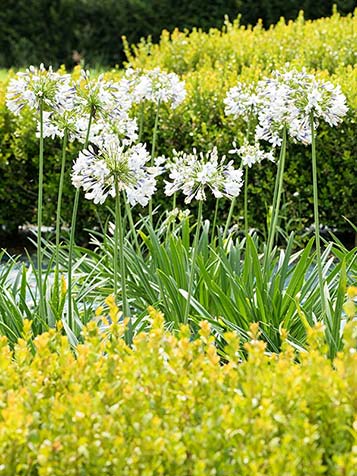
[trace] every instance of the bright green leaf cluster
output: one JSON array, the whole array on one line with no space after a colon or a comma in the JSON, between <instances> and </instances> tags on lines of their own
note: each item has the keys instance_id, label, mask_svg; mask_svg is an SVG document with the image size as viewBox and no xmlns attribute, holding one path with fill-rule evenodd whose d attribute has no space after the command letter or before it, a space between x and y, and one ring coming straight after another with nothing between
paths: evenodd
<instances>
[{"instance_id":1,"label":"bright green leaf cluster","mask_svg":"<svg viewBox=\"0 0 357 476\"><path fill-rule=\"evenodd\" d=\"M127 346L122 338L124 328L116 317L109 327L101 330L94 321L84 331L84 343L76 348L75 353L59 330L40 335L34 339L35 353L27 344L31 336L31 325L25 321L25 335L11 352L5 337L0 340L0 476L26 475L124 475L168 475L172 476L241 475L356 475L357 461L357 379L356 327L347 326L344 351L339 354L332 364L324 355L323 334L319 328L310 332L310 351L297 356L287 342L281 355L267 354L256 324L251 329L249 341L242 350L235 334L226 334L228 362L220 362L208 322L200 323L199 339L193 341L186 326L176 336L164 330L162 316L151 308L152 325L150 332L136 335L132 349ZM248 361L240 361L240 351L247 352Z\"/></svg>"}]
</instances>

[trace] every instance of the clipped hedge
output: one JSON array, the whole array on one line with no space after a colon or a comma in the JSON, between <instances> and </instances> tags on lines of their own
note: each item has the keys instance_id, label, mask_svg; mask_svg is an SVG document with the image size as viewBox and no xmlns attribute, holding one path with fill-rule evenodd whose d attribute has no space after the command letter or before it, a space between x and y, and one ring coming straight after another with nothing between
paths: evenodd
<instances>
[{"instance_id":1,"label":"clipped hedge","mask_svg":"<svg viewBox=\"0 0 357 476\"><path fill-rule=\"evenodd\" d=\"M357 23L357 15L342 17L336 13L332 17L314 21L305 21L301 15L296 22L281 22L266 32L259 23L255 28L242 28L238 22L226 24L224 31L213 29L208 33L194 31L190 33L175 31L172 35L164 31L159 44L155 45L148 39L130 49L126 47L128 59L133 67L148 69L158 66L168 71L176 71L186 82L188 93L186 101L174 111L162 108L159 126L158 154L170 154L173 148L187 150L194 146L205 150L216 145L222 154L227 154L234 139L242 140L245 132L243 124L225 116L223 100L227 91L239 80L247 83L255 82L275 69L283 69L288 62L291 67L305 67L316 75L340 85L347 97L350 110L348 117L339 128L332 129L326 126L319 128L317 143L321 223L342 232L350 231L350 226L342 216L357 224L357 211L354 202L357 192L355 173L357 90L357 38L355 34ZM36 222L37 142L34 134L35 124L29 115L20 120L14 119L5 108L4 102L5 83L0 84L0 223L14 229L25 221ZM289 144L284 189L283 226L287 232L293 230L302 231L312 223L313 210L310 149L301 145ZM249 223L261 230L265 230L267 211L272 201L273 185L276 169L274 163L255 167L250 173L249 198ZM46 145L45 180L46 224L53 223L60 156L60 143L47 140ZM105 211L82 199L78 228L89 228L98 224L97 211L104 217ZM66 183L64 217L66 222L70 221L73 190L68 179ZM144 139L150 142L155 112L149 108L146 112ZM221 200L220 218L223 222L227 214L227 203ZM235 220L242 224L242 199L238 204ZM106 75L114 79L122 75L122 70L113 70ZM211 201L206 210L207 219L214 205ZM76 147L72 146L69 161L75 157ZM161 195L157 200L165 204Z\"/></svg>"},{"instance_id":2,"label":"clipped hedge","mask_svg":"<svg viewBox=\"0 0 357 476\"><path fill-rule=\"evenodd\" d=\"M0 475L5 476L119 475L168 475L172 476L241 475L297 476L357 474L357 404L356 400L357 380L356 327L347 326L345 348L332 363L324 356L323 333L319 328L310 332L310 351L301 354L297 364L294 350L286 344L281 355L267 355L264 342L258 341L258 327L251 328L251 341L244 345L248 360L240 361L240 346L235 334L226 334L228 360L221 363L207 322L200 323L200 339L193 342L185 326L177 337L163 330L163 317L152 309L149 314L154 318L150 332L137 335L132 349L127 346L122 338L124 328L114 320L107 331L110 338L104 339L94 321L84 330L84 342L73 352L66 337L54 330L35 338L33 350L27 343L31 337L30 323L25 320L25 335L11 351L5 338L0 338Z\"/></svg>"},{"instance_id":3,"label":"clipped hedge","mask_svg":"<svg viewBox=\"0 0 357 476\"><path fill-rule=\"evenodd\" d=\"M342 13L352 12L354 5L354 0L325 0L317 4L311 0L272 0L209 0L203 5L201 0L183 0L176 2L169 0L2 0L0 12L0 67L25 66L42 62L51 63L58 66L63 63L70 67L74 64L73 51L80 53L80 59L88 65L118 65L124 59L121 36L126 35L131 43L139 41L141 37L151 35L156 42L164 28L172 31L175 27L184 28L200 27L207 31L210 27L221 27L226 14L233 20L241 12L243 24L254 24L262 17L265 27L277 22L281 16L289 19L296 18L300 9L304 9L308 18L317 18L330 15L334 2Z\"/></svg>"}]
</instances>

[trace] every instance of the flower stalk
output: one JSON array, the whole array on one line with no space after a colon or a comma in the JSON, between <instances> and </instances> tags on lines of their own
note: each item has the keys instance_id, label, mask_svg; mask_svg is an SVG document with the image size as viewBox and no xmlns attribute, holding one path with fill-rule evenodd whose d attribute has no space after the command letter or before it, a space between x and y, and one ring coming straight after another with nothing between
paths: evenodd
<instances>
[{"instance_id":1,"label":"flower stalk","mask_svg":"<svg viewBox=\"0 0 357 476\"><path fill-rule=\"evenodd\" d=\"M196 229L193 246L191 265L191 270L189 279L187 299L185 309L183 322L186 324L188 321L189 312L191 304L191 300L193 288L193 284L195 273L196 262L198 251L198 246L199 236L201 228L202 222L202 217L203 201L199 199L198 204L198 213L197 220Z\"/></svg>"},{"instance_id":2,"label":"flower stalk","mask_svg":"<svg viewBox=\"0 0 357 476\"><path fill-rule=\"evenodd\" d=\"M283 184L283 180L285 165L286 153L287 135L286 126L284 126L283 133L283 137L281 146L277 172L274 191L272 210L272 216L269 225L268 240L265 254L264 263L264 270L267 271L270 258L276 236L276 230L279 216L281 199Z\"/></svg>"},{"instance_id":3,"label":"flower stalk","mask_svg":"<svg viewBox=\"0 0 357 476\"><path fill-rule=\"evenodd\" d=\"M60 244L61 222L61 209L63 189L65 168L66 158L66 152L68 140L68 131L65 127L62 148L62 155L59 185L57 203L56 217L55 238L55 263L54 286L54 290L55 304L57 308L60 302L59 275L59 248Z\"/></svg>"},{"instance_id":4,"label":"flower stalk","mask_svg":"<svg viewBox=\"0 0 357 476\"><path fill-rule=\"evenodd\" d=\"M325 299L324 290L324 286L322 268L321 256L320 233L319 217L318 200L318 186L317 171L316 148L316 140L315 133L314 116L313 112L310 113L311 135L312 169L313 187L314 215L315 238L316 254L318 274L321 303L322 312L324 318L326 315Z\"/></svg>"},{"instance_id":5,"label":"flower stalk","mask_svg":"<svg viewBox=\"0 0 357 476\"><path fill-rule=\"evenodd\" d=\"M124 236L122 215L121 196L121 192L119 189L118 181L116 179L115 184L115 218L114 241L114 299L118 304L118 285L120 280L122 299L122 310L124 318L129 318L128 331L126 334L126 338L127 344L132 345L132 324L130 316L130 310L128 304L126 284L126 271L124 251ZM120 274L120 279L119 281L118 264L119 260Z\"/></svg>"},{"instance_id":6,"label":"flower stalk","mask_svg":"<svg viewBox=\"0 0 357 476\"><path fill-rule=\"evenodd\" d=\"M42 226L43 204L43 175L44 149L43 126L43 102L41 99L39 102L40 128L39 153L39 168L38 191L38 205L37 228L37 276L39 291L39 314L41 319L45 319L45 309L44 294L42 274Z\"/></svg>"},{"instance_id":7,"label":"flower stalk","mask_svg":"<svg viewBox=\"0 0 357 476\"><path fill-rule=\"evenodd\" d=\"M249 229L248 224L248 184L249 172L248 165L246 165L245 167L245 171L244 190L244 216L245 232L245 236L249 235L248 234Z\"/></svg>"},{"instance_id":8,"label":"flower stalk","mask_svg":"<svg viewBox=\"0 0 357 476\"><path fill-rule=\"evenodd\" d=\"M156 146L158 130L158 124L161 102L162 101L158 100L153 132L152 142L151 155L151 162L150 164L152 168L154 165L154 158L156 150ZM152 203L152 199L150 199L149 204L149 213L150 223L152 226L153 222L153 218L152 214L153 210Z\"/></svg>"},{"instance_id":9,"label":"flower stalk","mask_svg":"<svg viewBox=\"0 0 357 476\"><path fill-rule=\"evenodd\" d=\"M73 312L72 299L73 291L72 287L73 261L73 255L75 239L75 234L77 217L78 213L79 197L80 192L79 188L76 188L74 201L72 214L70 234L69 251L68 274L68 323L69 327L73 330L74 323L73 318ZM89 117L86 136L84 146L85 149L88 145L89 141L89 137L93 116L94 112L95 111L91 110Z\"/></svg>"}]
</instances>

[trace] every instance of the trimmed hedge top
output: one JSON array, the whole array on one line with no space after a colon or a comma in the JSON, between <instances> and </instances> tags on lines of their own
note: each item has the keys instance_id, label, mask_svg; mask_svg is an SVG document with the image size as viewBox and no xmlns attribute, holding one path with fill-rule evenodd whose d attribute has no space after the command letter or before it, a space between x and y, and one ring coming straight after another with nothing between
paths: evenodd
<instances>
[{"instance_id":1,"label":"trimmed hedge top","mask_svg":"<svg viewBox=\"0 0 357 476\"><path fill-rule=\"evenodd\" d=\"M111 309L112 324L101 331L94 321L84 330L84 343L73 352L66 337L53 330L34 339L35 354L30 348L31 332L29 322L25 321L25 335L11 351L5 338L0 339L0 476L29 475L116 475L167 475L174 476L239 475L350 475L357 475L357 379L356 327L348 323L345 335L345 348L332 363L324 355L323 333L317 328L310 333L310 351L299 355L299 364L293 349L286 344L281 355L266 354L264 343L258 339L259 331L255 324L251 329L251 341L241 348L235 334L226 334L228 362L221 364L208 323L200 323L200 339L192 341L185 326L177 337L163 330L163 317L151 308L150 315L153 319L151 332L138 334L131 349L123 341L124 326L118 321L117 311ZM241 351L249 354L246 361L240 361Z\"/></svg>"}]
</instances>

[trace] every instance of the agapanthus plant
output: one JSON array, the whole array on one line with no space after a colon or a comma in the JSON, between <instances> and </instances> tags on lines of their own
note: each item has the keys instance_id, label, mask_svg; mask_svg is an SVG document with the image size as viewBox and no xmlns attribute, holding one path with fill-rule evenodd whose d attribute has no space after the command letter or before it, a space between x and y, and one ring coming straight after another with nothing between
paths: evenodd
<instances>
[{"instance_id":1,"label":"agapanthus plant","mask_svg":"<svg viewBox=\"0 0 357 476\"><path fill-rule=\"evenodd\" d=\"M348 110L345 97L339 86L334 86L331 82L320 80L305 71L292 70L282 73L274 72L273 77L260 82L258 86L259 106L259 122L256 132L256 137L270 142L273 146L282 144L282 151L278 165L278 175L274 194L273 211L273 218L269 232L266 261L272 248L279 210L284 168L286 139L288 134L294 142L300 142L306 145L311 144L312 148L312 170L314 207L315 239L321 301L324 314L326 313L321 257L319 226L318 199L317 170L315 136L320 121L324 121L331 126L336 126L341 123Z\"/></svg>"},{"instance_id":2,"label":"agapanthus plant","mask_svg":"<svg viewBox=\"0 0 357 476\"><path fill-rule=\"evenodd\" d=\"M50 66L47 71L42 63L38 69L31 65L25 72L20 72L11 80L7 91L6 102L7 106L15 115L19 115L25 106L38 112L40 145L39 152L38 206L37 227L37 275L39 294L39 311L41 318L45 318L45 301L43 293L42 270L42 254L41 250L42 236L43 183L43 168L44 164L43 153L44 125L44 114L48 119L50 112L70 108L73 103L75 95L75 90L73 86L69 75L54 72ZM55 133L52 129L51 134Z\"/></svg>"},{"instance_id":3,"label":"agapanthus plant","mask_svg":"<svg viewBox=\"0 0 357 476\"><path fill-rule=\"evenodd\" d=\"M128 68L123 81L129 89L133 102L140 105L140 112L139 139L140 141L143 129L144 107L147 102L153 103L156 110L155 120L152 137L151 158L151 166L154 165L158 132L159 115L162 105L165 104L174 109L185 99L186 95L185 82L180 80L179 76L174 73L167 73L157 68L147 71ZM153 222L152 211L152 203L150 200L149 207L150 222Z\"/></svg>"},{"instance_id":4,"label":"agapanthus plant","mask_svg":"<svg viewBox=\"0 0 357 476\"><path fill-rule=\"evenodd\" d=\"M132 207L138 204L145 207L156 190L156 183L155 176L147 166L150 156L144 144L125 145L115 136L109 136L101 149L91 146L81 152L73 165L72 182L77 189L83 188L86 198L97 204L103 204L109 195L115 198L114 260L114 295L117 299L118 283L118 249L119 255L123 312L126 317L130 316L129 308L126 293L126 275L123 249L124 243L121 203L122 193Z\"/></svg>"},{"instance_id":5,"label":"agapanthus plant","mask_svg":"<svg viewBox=\"0 0 357 476\"><path fill-rule=\"evenodd\" d=\"M291 70L283 73L275 71L271 77L259 82L257 90L259 124L256 131L257 138L266 140L274 146L282 143L282 128L287 127L288 135L296 142L301 142L305 144L311 144L312 140L310 117L312 111L314 115L314 128L318 128L319 120L324 120L331 126L336 126L342 121L347 112L346 98L342 93L340 87L318 79L304 71Z\"/></svg>"},{"instance_id":6,"label":"agapanthus plant","mask_svg":"<svg viewBox=\"0 0 357 476\"><path fill-rule=\"evenodd\" d=\"M267 152L262 148L256 139L255 144L249 143L248 139L245 139L242 146L238 146L234 140L233 147L229 152L231 154L237 155L240 160L242 165L245 169L244 194L244 212L245 232L246 236L248 233L248 171L253 165L258 164L265 160L275 162L275 159L273 149ZM224 236L226 236L230 223L233 212L234 203L233 200L229 213L224 233Z\"/></svg>"},{"instance_id":7,"label":"agapanthus plant","mask_svg":"<svg viewBox=\"0 0 357 476\"><path fill-rule=\"evenodd\" d=\"M74 98L75 91L71 83L70 75L54 72L50 66L47 70L42 63L39 68L31 66L24 72L18 72L15 77L11 79L7 91L6 100L6 104L10 111L16 115L20 114L22 109L26 106L39 112L41 110L52 110L63 106L63 104L68 103Z\"/></svg>"},{"instance_id":8,"label":"agapanthus plant","mask_svg":"<svg viewBox=\"0 0 357 476\"><path fill-rule=\"evenodd\" d=\"M247 166L250 168L255 164L260 164L264 160L268 160L272 162L275 162L274 154L272 150L268 152L261 148L260 144L256 141L254 144L250 144L248 141L244 141L243 145L239 146L233 141L233 148L228 152L231 154L236 154L241 160L243 166Z\"/></svg>"},{"instance_id":9,"label":"agapanthus plant","mask_svg":"<svg viewBox=\"0 0 357 476\"><path fill-rule=\"evenodd\" d=\"M251 135L252 129L256 126L259 107L259 99L256 93L256 86L252 84L239 83L228 91L224 100L226 115L231 116L237 120L245 121L246 131L243 145L239 147L233 141L233 149L229 153L238 155L242 161L242 165L245 169L244 192L244 221L245 235L248 235L248 190L249 168L254 164L260 162L265 157L272 158L272 156L266 156L264 151L260 148L257 140L251 145ZM224 238L229 228L236 200L232 200L224 232Z\"/></svg>"},{"instance_id":10,"label":"agapanthus plant","mask_svg":"<svg viewBox=\"0 0 357 476\"><path fill-rule=\"evenodd\" d=\"M148 71L134 70L130 68L126 71L125 79L127 80L128 88L131 93L132 98L135 103L140 103L144 101L149 101L155 104L159 104L167 103L174 109L185 99L186 95L185 83L179 79L178 75L174 73L167 73L157 68Z\"/></svg>"},{"instance_id":11,"label":"agapanthus plant","mask_svg":"<svg viewBox=\"0 0 357 476\"><path fill-rule=\"evenodd\" d=\"M73 185L77 188L82 187L85 193L85 197L97 204L103 204L108 196L116 197L116 188L120 192L125 191L129 202L133 206L138 203L143 206L146 206L151 196L156 191L156 182L154 176L148 172L146 164L150 159L150 155L144 144L137 144L129 146L122 143L115 135L108 137L105 143L101 149L90 146L85 150L81 151L76 161L73 166L72 181Z\"/></svg>"},{"instance_id":12,"label":"agapanthus plant","mask_svg":"<svg viewBox=\"0 0 357 476\"><path fill-rule=\"evenodd\" d=\"M219 158L217 148L213 148L212 150L206 153L200 152L199 154L194 148L192 153L178 152L174 151L172 159L166 165L169 171L169 177L172 181L165 181L165 194L169 196L179 191L185 195L185 203L189 203L194 199L201 201L206 199L206 192L208 188L216 198L226 197L230 199L239 195L243 183L242 178L242 170L233 168L233 161L226 163L226 157Z\"/></svg>"},{"instance_id":13,"label":"agapanthus plant","mask_svg":"<svg viewBox=\"0 0 357 476\"><path fill-rule=\"evenodd\" d=\"M256 116L258 112L258 97L255 91L255 85L239 83L228 91L224 100L225 108L225 114L228 116L232 115L236 119L241 118L248 123L252 120L252 116Z\"/></svg>"},{"instance_id":14,"label":"agapanthus plant","mask_svg":"<svg viewBox=\"0 0 357 476\"><path fill-rule=\"evenodd\" d=\"M208 190L217 198L225 197L231 199L238 196L243 185L243 173L242 169L237 169L233 167L233 160L227 163L225 156L219 158L217 148L214 148L206 153L200 152L199 154L194 148L192 153L178 152L174 151L173 157L166 164L171 181L165 181L165 194L169 196L178 192L182 192L185 196L185 203L188 204L194 199L198 201L198 213L195 236L193 245L192 266L188 287L188 293L185 310L184 318L184 322L187 322L190 307L194 274L198 247L198 239L202 221L202 214L203 202L206 198Z\"/></svg>"}]
</instances>

